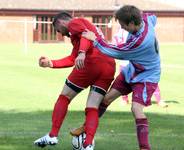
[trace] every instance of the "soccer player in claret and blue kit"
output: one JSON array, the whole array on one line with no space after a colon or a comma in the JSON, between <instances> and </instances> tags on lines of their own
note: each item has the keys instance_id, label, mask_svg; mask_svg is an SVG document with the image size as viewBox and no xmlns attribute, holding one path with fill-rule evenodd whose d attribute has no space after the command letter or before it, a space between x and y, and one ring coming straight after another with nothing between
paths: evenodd
<instances>
[{"instance_id":1,"label":"soccer player in claret and blue kit","mask_svg":"<svg viewBox=\"0 0 184 150\"><path fill-rule=\"evenodd\" d=\"M98 49L93 46L93 42L83 37L82 38L82 33L87 30L94 32L97 37L102 38L101 35L96 27L84 18L72 18L67 12L62 12L54 17L53 25L57 32L61 33L63 37L64 35L70 38L73 45L73 49L71 55L61 59L57 60L51 60L47 57L43 56L39 58L39 64L41 67L58 68L63 68L70 67L74 66L72 71L66 80L65 84L62 91L58 98L53 111L52 118L52 127L50 132L44 136L34 141L34 144L40 147L44 147L47 145L54 145L58 143L58 134L61 126L68 110L68 106L72 99L79 93L84 89L90 86L90 92L87 100L85 112L86 116L85 121L85 126L86 138L83 144L83 150L93 150L92 142L98 125L98 109L99 105L103 99L110 85L114 78L115 70L115 63L114 59L102 53Z\"/></svg>"},{"instance_id":2,"label":"soccer player in claret and blue kit","mask_svg":"<svg viewBox=\"0 0 184 150\"><path fill-rule=\"evenodd\" d=\"M143 110L147 106L151 105L151 97L158 85L160 78L161 71L160 62L159 49L157 41L155 34L154 28L156 24L156 17L154 14L142 13L137 7L130 5L125 5L115 12L115 17L118 21L122 28L129 32L126 42L122 44L116 46L116 45L109 44L103 39L96 36L93 32L89 31L83 33L84 37L93 41L94 46L100 50L103 53L113 58L124 60L129 60L130 63L125 67L123 67L120 73L116 78L107 94L102 102L99 107L99 116L102 116L108 106L117 98L122 95L126 95L132 92L132 105L131 109L135 120L137 135L138 142L140 150L150 150L151 148L148 136L149 132L148 127L149 127L148 120ZM70 133L73 135L80 134L83 130L85 123L82 127L75 129Z\"/></svg>"}]
</instances>

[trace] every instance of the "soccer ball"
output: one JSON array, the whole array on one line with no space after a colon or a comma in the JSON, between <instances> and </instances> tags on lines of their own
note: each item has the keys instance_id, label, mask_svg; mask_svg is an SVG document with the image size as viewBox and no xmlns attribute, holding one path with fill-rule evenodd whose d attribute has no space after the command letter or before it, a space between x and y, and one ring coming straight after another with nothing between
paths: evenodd
<instances>
[{"instance_id":1,"label":"soccer ball","mask_svg":"<svg viewBox=\"0 0 184 150\"><path fill-rule=\"evenodd\" d=\"M83 142L84 143L86 136L86 135L87 134L83 133L78 136L73 136L72 141L72 146L73 150L81 150L82 146Z\"/></svg>"},{"instance_id":2,"label":"soccer ball","mask_svg":"<svg viewBox=\"0 0 184 150\"><path fill-rule=\"evenodd\" d=\"M82 148L82 146L86 138L86 134L84 133L83 133L78 136L73 136L72 139L72 146L73 150L81 150ZM92 144L94 148L95 143L93 138L93 143Z\"/></svg>"}]
</instances>

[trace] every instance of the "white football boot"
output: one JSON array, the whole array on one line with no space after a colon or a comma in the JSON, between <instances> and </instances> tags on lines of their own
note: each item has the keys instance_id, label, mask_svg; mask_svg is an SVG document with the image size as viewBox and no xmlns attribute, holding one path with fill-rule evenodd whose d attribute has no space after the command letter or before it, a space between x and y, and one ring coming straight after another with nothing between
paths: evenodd
<instances>
[{"instance_id":1,"label":"white football boot","mask_svg":"<svg viewBox=\"0 0 184 150\"><path fill-rule=\"evenodd\" d=\"M46 135L34 141L34 144L39 147L44 147L48 145L55 145L59 142L58 141L57 137L50 137L49 134Z\"/></svg>"},{"instance_id":2,"label":"white football boot","mask_svg":"<svg viewBox=\"0 0 184 150\"><path fill-rule=\"evenodd\" d=\"M93 145L88 145L85 149L82 145L82 149L80 150L94 150Z\"/></svg>"}]
</instances>

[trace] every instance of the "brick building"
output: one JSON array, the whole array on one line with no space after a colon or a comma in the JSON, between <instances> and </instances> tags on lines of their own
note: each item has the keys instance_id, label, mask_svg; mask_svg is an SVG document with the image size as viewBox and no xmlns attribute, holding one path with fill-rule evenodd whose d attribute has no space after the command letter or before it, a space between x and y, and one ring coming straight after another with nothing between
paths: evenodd
<instances>
[{"instance_id":1,"label":"brick building","mask_svg":"<svg viewBox=\"0 0 184 150\"><path fill-rule=\"evenodd\" d=\"M112 36L116 31L118 26L116 22L112 19L114 11L120 6L127 4L131 4L136 6L142 10L146 12L154 12L158 16L157 33L158 39L162 42L184 42L184 9L180 7L175 6L156 2L149 0L99 0L101 1L93 0L51 0L53 1L45 0L0 0L0 30L1 34L0 39L1 42L14 42L21 41L26 31L27 40L30 42L52 42L67 41L56 33L51 24L40 23L36 23L36 21L41 21L43 22L52 21L53 16L61 10L65 10L72 14L72 15L80 17L80 16L84 17L93 22L102 25L98 25L104 33L106 39L110 41ZM104 25L102 24L108 24L112 20L112 26Z\"/></svg>"}]
</instances>

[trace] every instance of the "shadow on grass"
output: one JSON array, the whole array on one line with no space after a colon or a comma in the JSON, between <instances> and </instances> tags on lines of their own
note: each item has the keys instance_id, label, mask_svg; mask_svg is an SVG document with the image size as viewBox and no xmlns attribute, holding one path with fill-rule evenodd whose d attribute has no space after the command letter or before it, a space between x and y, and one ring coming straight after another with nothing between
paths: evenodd
<instances>
[{"instance_id":1,"label":"shadow on grass","mask_svg":"<svg viewBox=\"0 0 184 150\"><path fill-rule=\"evenodd\" d=\"M168 103L179 104L179 102L175 100L167 100L164 102Z\"/></svg>"},{"instance_id":2,"label":"shadow on grass","mask_svg":"<svg viewBox=\"0 0 184 150\"><path fill-rule=\"evenodd\" d=\"M175 100L164 100L164 102L166 102L168 104L179 104L179 102ZM157 102L153 101L152 100L152 104L157 104Z\"/></svg>"},{"instance_id":3,"label":"shadow on grass","mask_svg":"<svg viewBox=\"0 0 184 150\"><path fill-rule=\"evenodd\" d=\"M35 150L40 149L33 145L33 141L41 136L45 134L50 130L51 124L51 111L42 111L25 113L11 112L6 112L0 111L0 150ZM95 137L96 145L95 150L137 150L137 144L135 131L134 120L130 112L112 112L108 111L100 121L99 127L97 133ZM184 145L183 141L184 137L184 116L158 114L148 113L147 115L149 119L150 125L150 139L152 147L152 150L184 150ZM69 130L82 124L84 120L84 112L80 111L70 111L67 116L61 130L59 138L60 142L57 146L44 148L46 150L71 150L71 137L69 134Z\"/></svg>"}]
</instances>

